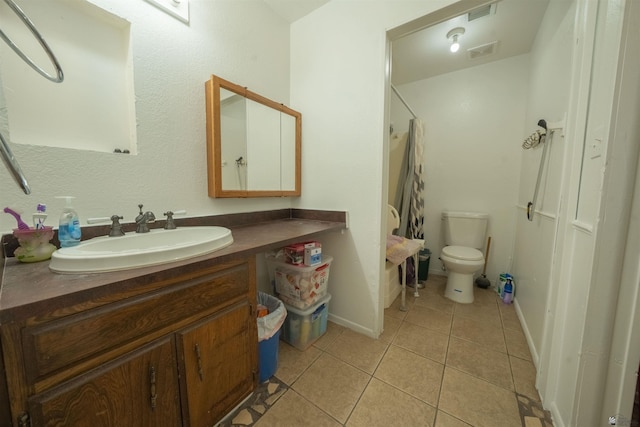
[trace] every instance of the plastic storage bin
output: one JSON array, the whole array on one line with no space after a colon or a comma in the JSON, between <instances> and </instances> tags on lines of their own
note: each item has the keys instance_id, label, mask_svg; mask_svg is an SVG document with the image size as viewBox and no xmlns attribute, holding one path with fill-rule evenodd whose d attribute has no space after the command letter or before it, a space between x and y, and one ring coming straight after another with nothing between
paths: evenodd
<instances>
[{"instance_id":1,"label":"plastic storage bin","mask_svg":"<svg viewBox=\"0 0 640 427\"><path fill-rule=\"evenodd\" d=\"M322 263L316 266L298 266L287 263L280 259L273 257L267 257L267 261L269 269L273 276L275 291L280 299L287 305L299 309L306 309L314 305L327 294L327 291L330 269L332 261L332 256L324 256Z\"/></svg>"},{"instance_id":2,"label":"plastic storage bin","mask_svg":"<svg viewBox=\"0 0 640 427\"><path fill-rule=\"evenodd\" d=\"M289 306L285 303L287 311L287 316L281 330L281 338L288 343L300 350L305 350L326 332L328 315L328 308L331 295L327 294L314 305L306 310L302 310Z\"/></svg>"}]
</instances>

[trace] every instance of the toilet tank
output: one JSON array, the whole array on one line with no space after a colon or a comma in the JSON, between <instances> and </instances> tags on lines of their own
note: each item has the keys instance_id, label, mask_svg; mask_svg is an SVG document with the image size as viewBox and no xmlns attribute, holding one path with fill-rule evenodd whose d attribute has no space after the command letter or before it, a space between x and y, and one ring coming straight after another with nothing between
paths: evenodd
<instances>
[{"instance_id":1,"label":"toilet tank","mask_svg":"<svg viewBox=\"0 0 640 427\"><path fill-rule=\"evenodd\" d=\"M454 245L459 246L464 246L479 249L484 248L484 243L488 221L488 214L484 213L470 212L442 212L442 219L445 241L446 246Z\"/></svg>"}]
</instances>

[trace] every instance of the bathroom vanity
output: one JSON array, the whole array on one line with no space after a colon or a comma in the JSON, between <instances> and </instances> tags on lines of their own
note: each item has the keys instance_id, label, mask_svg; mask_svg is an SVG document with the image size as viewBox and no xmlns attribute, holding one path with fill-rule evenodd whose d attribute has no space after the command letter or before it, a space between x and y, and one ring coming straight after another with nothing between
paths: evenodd
<instances>
[{"instance_id":1,"label":"bathroom vanity","mask_svg":"<svg viewBox=\"0 0 640 427\"><path fill-rule=\"evenodd\" d=\"M106 273L63 275L48 271L48 262L21 264L13 258L5 258L0 299L0 333L4 363L4 381L0 386L0 425L131 426L202 426L215 424L253 392L258 380L256 309L256 254L325 232L346 228L345 213L284 209L263 214L258 221L251 213L184 220L230 227L235 243L214 253L163 265Z\"/></svg>"}]
</instances>

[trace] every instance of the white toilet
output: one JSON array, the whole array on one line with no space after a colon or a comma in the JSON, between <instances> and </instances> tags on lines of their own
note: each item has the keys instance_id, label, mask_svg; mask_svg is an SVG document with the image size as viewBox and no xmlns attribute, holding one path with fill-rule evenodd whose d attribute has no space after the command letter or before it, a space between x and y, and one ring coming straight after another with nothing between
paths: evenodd
<instances>
[{"instance_id":1,"label":"white toilet","mask_svg":"<svg viewBox=\"0 0 640 427\"><path fill-rule=\"evenodd\" d=\"M483 246L488 222L488 214L484 213L464 212L442 212L442 222L446 247L443 248L440 258L448 272L448 276L445 294L447 298L460 303L470 303L474 301L473 287L474 273L478 272L484 266L484 256L480 250Z\"/></svg>"}]
</instances>

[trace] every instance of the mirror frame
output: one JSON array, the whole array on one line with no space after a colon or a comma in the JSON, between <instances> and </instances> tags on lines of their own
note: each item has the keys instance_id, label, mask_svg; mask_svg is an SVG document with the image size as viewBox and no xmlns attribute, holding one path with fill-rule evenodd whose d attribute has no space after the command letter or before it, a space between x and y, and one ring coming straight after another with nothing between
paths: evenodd
<instances>
[{"instance_id":1,"label":"mirror frame","mask_svg":"<svg viewBox=\"0 0 640 427\"><path fill-rule=\"evenodd\" d=\"M211 79L205 82L206 106L207 161L208 185L208 197L219 198L279 197L292 197L301 196L301 113L291 109L282 104L278 103L231 82L212 74ZM220 89L225 89L253 101L294 117L295 121L295 190L224 190L222 186L222 148L220 106Z\"/></svg>"}]
</instances>

